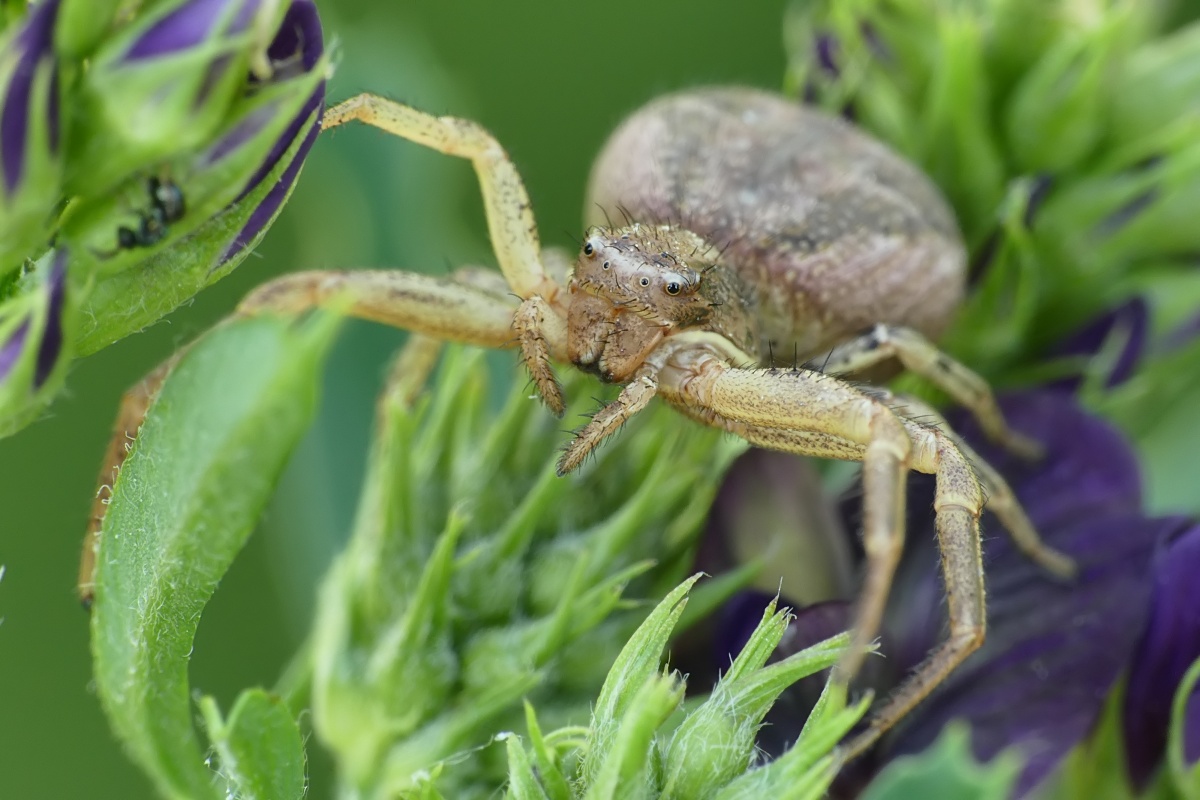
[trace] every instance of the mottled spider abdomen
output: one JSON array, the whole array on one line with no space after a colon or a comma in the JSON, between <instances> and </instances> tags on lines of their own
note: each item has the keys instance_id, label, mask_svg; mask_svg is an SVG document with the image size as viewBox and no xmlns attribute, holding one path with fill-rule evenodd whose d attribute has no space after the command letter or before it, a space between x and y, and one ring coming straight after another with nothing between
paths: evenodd
<instances>
[{"instance_id":1,"label":"mottled spider abdomen","mask_svg":"<svg viewBox=\"0 0 1200 800\"><path fill-rule=\"evenodd\" d=\"M761 354L765 360L767 347L787 360L812 355L876 323L912 327L932 337L943 331L965 290L965 251L952 213L933 183L916 167L848 123L765 92L741 88L713 88L679 93L656 100L629 117L610 138L593 168L587 207L590 222L602 223L604 212L650 223L670 222L699 234L724 251L721 261L737 271L757 296L762 327Z\"/></svg>"}]
</instances>

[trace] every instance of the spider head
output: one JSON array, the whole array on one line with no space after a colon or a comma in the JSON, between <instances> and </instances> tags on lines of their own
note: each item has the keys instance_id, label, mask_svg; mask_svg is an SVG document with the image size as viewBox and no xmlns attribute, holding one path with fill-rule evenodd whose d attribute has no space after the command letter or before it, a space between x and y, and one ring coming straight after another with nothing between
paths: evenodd
<instances>
[{"instance_id":1,"label":"spider head","mask_svg":"<svg viewBox=\"0 0 1200 800\"><path fill-rule=\"evenodd\" d=\"M695 234L677 227L633 224L619 229L595 228L589 230L576 263L571 285L568 318L569 353L574 364L595 372L608 381L623 382L632 375L661 340L682 330L720 330L717 297L723 295L728 271L713 264L714 248Z\"/></svg>"}]
</instances>

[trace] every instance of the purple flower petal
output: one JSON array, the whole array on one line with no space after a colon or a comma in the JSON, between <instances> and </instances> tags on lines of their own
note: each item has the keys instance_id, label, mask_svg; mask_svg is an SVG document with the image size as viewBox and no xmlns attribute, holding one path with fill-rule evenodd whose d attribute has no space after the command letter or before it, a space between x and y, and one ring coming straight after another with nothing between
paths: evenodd
<instances>
[{"instance_id":1,"label":"purple flower petal","mask_svg":"<svg viewBox=\"0 0 1200 800\"><path fill-rule=\"evenodd\" d=\"M30 320L27 316L0 347L0 382L6 378L18 361L23 352L31 324Z\"/></svg>"},{"instance_id":2,"label":"purple flower petal","mask_svg":"<svg viewBox=\"0 0 1200 800\"><path fill-rule=\"evenodd\" d=\"M1150 603L1149 566L1158 539L1179 524L1176 520L1150 520L1133 514L1091 519L1042 531L1051 544L1076 557L1082 571L1074 586L1053 581L1013 547L1008 536L994 536L986 542L989 628L987 642L926 701L920 705L888 741L889 756L920 751L931 744L950 720L963 719L971 724L973 749L979 759L989 760L1007 747L1018 746L1028 760L1018 783L1018 794L1026 793L1052 772L1064 756L1090 732L1114 684L1125 669L1146 620Z\"/></svg>"},{"instance_id":3,"label":"purple flower petal","mask_svg":"<svg viewBox=\"0 0 1200 800\"><path fill-rule=\"evenodd\" d=\"M1124 732L1130 777L1135 787L1144 788L1162 759L1169 730L1172 700L1185 672L1200 655L1200 559L1200 526L1183 519L1155 557L1153 599L1149 621L1138 647L1128 680L1124 710ZM1197 696L1193 696L1189 719L1190 737L1185 737L1191 759L1200 758L1200 711Z\"/></svg>"},{"instance_id":4,"label":"purple flower petal","mask_svg":"<svg viewBox=\"0 0 1200 800\"><path fill-rule=\"evenodd\" d=\"M1133 373L1145 349L1148 332L1149 309L1146 303L1141 297L1136 297L1099 317L1062 341L1050 353L1050 357L1093 356L1100 352L1112 335L1122 336L1122 349L1104 382L1105 388L1112 388L1126 381ZM1063 378L1048 385L1048 387L1074 392L1083 382L1082 375Z\"/></svg>"},{"instance_id":5,"label":"purple flower petal","mask_svg":"<svg viewBox=\"0 0 1200 800\"><path fill-rule=\"evenodd\" d=\"M222 264L247 247L271 220L282 204L297 176L307 154L315 141L320 129L318 124L314 124L307 133L296 154L273 187L255 209L241 230L228 247L218 263Z\"/></svg>"},{"instance_id":6,"label":"purple flower petal","mask_svg":"<svg viewBox=\"0 0 1200 800\"><path fill-rule=\"evenodd\" d=\"M825 33L819 33L816 38L814 46L814 55L817 66L832 78L837 78L841 72L837 62L838 58L839 42L833 34Z\"/></svg>"},{"instance_id":7,"label":"purple flower petal","mask_svg":"<svg viewBox=\"0 0 1200 800\"><path fill-rule=\"evenodd\" d=\"M268 57L274 65L286 65L298 53L301 57L299 64L305 72L312 69L317 63L323 51L323 34L316 6L312 0L293 0L285 16L275 37L268 48Z\"/></svg>"},{"instance_id":8,"label":"purple flower petal","mask_svg":"<svg viewBox=\"0 0 1200 800\"><path fill-rule=\"evenodd\" d=\"M1141 507L1141 473L1135 453L1121 434L1106 422L1083 411L1070 396L1051 391L1032 391L1001 397L999 403L1005 417L1013 428L1032 437L1045 447L1046 456L1038 462L1027 462L984 439L975 421L958 410L946 416L950 425L967 440L979 455L1005 476L1035 522L1045 531L1086 516L1105 516L1138 512ZM989 533L996 533L995 521L988 526Z\"/></svg>"},{"instance_id":9,"label":"purple flower petal","mask_svg":"<svg viewBox=\"0 0 1200 800\"><path fill-rule=\"evenodd\" d=\"M738 553L769 552L772 562L794 568L782 576L784 594L803 604L853 596L853 557L851 543L829 503L819 475L809 459L753 448L735 460L722 482L708 519L696 568L717 574L744 560Z\"/></svg>"},{"instance_id":10,"label":"purple flower petal","mask_svg":"<svg viewBox=\"0 0 1200 800\"><path fill-rule=\"evenodd\" d=\"M290 6L272 43L267 50L273 64L286 64L297 56L305 71L311 70L318 61L323 51L323 36L319 18L315 5L309 0L295 0ZM299 134L301 127L308 122L313 112L323 108L325 84L322 82L289 125L257 171L251 176L238 199L245 196L270 173ZM302 147L301 164L311 142Z\"/></svg>"},{"instance_id":11,"label":"purple flower petal","mask_svg":"<svg viewBox=\"0 0 1200 800\"><path fill-rule=\"evenodd\" d=\"M0 109L0 161L3 167L5 189L10 196L15 191L23 175L31 90L38 67L43 58L52 58L53 31L60 0L47 0L32 7L28 17L15 39L14 49L19 55ZM50 133L52 150L57 148L58 136L57 79L50 81L54 90L50 106Z\"/></svg>"},{"instance_id":12,"label":"purple flower petal","mask_svg":"<svg viewBox=\"0 0 1200 800\"><path fill-rule=\"evenodd\" d=\"M258 187L273 170L303 132L303 138L293 158L222 255L214 271L248 246L270 222L286 198L320 129L319 121L324 105L325 81L322 80L277 140L258 169L253 173L233 202L237 203ZM317 65L323 52L323 35L316 7L312 0L293 0L268 50L268 55L275 70L274 77L283 80L293 77L301 66L305 72ZM276 112L270 108L264 108L246 118L213 146L205 157L207 163L215 162L257 134Z\"/></svg>"},{"instance_id":13,"label":"purple flower petal","mask_svg":"<svg viewBox=\"0 0 1200 800\"><path fill-rule=\"evenodd\" d=\"M129 61L158 57L194 47L209 37L215 25L222 19L230 2L241 2L243 6L235 12L238 18L257 9L258 0L191 0L177 7L148 28L142 35L133 42L125 54L125 59Z\"/></svg>"},{"instance_id":14,"label":"purple flower petal","mask_svg":"<svg viewBox=\"0 0 1200 800\"><path fill-rule=\"evenodd\" d=\"M65 249L59 249L56 253L50 272L46 319L38 352L33 385L35 390L41 387L52 371L62 350L64 335L62 324L63 305L65 298L67 253Z\"/></svg>"}]
</instances>

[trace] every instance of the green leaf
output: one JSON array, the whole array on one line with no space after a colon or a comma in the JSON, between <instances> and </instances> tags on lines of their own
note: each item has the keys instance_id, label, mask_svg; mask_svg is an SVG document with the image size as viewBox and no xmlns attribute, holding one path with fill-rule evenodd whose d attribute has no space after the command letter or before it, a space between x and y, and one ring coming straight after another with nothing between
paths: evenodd
<instances>
[{"instance_id":1,"label":"green leaf","mask_svg":"<svg viewBox=\"0 0 1200 800\"><path fill-rule=\"evenodd\" d=\"M744 772L754 750L755 735L764 717L780 694L801 679L834 665L845 651L849 638L846 634L806 649L768 667L763 666L786 629L789 611L775 612L773 603L726 675L713 691L711 697L685 720L673 738L666 756L664 797L685 800L706 796L717 787L728 784ZM825 755L837 743L829 741L820 755Z\"/></svg>"},{"instance_id":2,"label":"green leaf","mask_svg":"<svg viewBox=\"0 0 1200 800\"><path fill-rule=\"evenodd\" d=\"M622 717L636 695L658 672L662 652L685 606L688 592L701 576L694 575L665 597L650 614L629 640L614 663L596 701L589 746L590 756L601 757Z\"/></svg>"},{"instance_id":3,"label":"green leaf","mask_svg":"<svg viewBox=\"0 0 1200 800\"><path fill-rule=\"evenodd\" d=\"M315 407L318 371L337 324L334 316L321 314L302 324L279 318L240 319L219 327L192 346L163 387L114 486L99 545L92 622L92 642L97 690L112 727L131 755L166 796L196 798L217 796L193 728L187 668L199 617L212 592L252 530L293 447L308 425Z\"/></svg>"},{"instance_id":4,"label":"green leaf","mask_svg":"<svg viewBox=\"0 0 1200 800\"><path fill-rule=\"evenodd\" d=\"M1200 659L1197 659L1188 670L1175 693L1172 708L1172 716L1167 758L1171 774L1179 791L1186 800L1200 800L1200 761L1187 765L1184 737L1190 702L1194 704L1200 702L1192 696L1200 690ZM1197 713L1193 707L1192 713Z\"/></svg>"},{"instance_id":5,"label":"green leaf","mask_svg":"<svg viewBox=\"0 0 1200 800\"><path fill-rule=\"evenodd\" d=\"M569 786L555 756L543 735L532 706L526 701L525 708L526 728L529 736L534 762L544 788L552 800L568 800L572 797Z\"/></svg>"},{"instance_id":6,"label":"green leaf","mask_svg":"<svg viewBox=\"0 0 1200 800\"><path fill-rule=\"evenodd\" d=\"M1008 800L1020 771L1021 760L1013 753L1002 753L986 765L977 763L970 751L968 728L956 722L947 727L934 745L922 754L896 759L873 781L863 796L863 800L909 800L914 797L926 800Z\"/></svg>"},{"instance_id":7,"label":"green leaf","mask_svg":"<svg viewBox=\"0 0 1200 800\"><path fill-rule=\"evenodd\" d=\"M513 800L549 800L540 784L537 773L518 736L511 734L504 734L509 765L509 784L507 797Z\"/></svg>"},{"instance_id":8,"label":"green leaf","mask_svg":"<svg viewBox=\"0 0 1200 800\"><path fill-rule=\"evenodd\" d=\"M649 796L657 773L655 735L659 727L676 711L683 699L685 687L679 675L653 675L643 683L635 693L631 693L609 741L600 749L593 744L587 755L591 778L585 800L603 800Z\"/></svg>"},{"instance_id":9,"label":"green leaf","mask_svg":"<svg viewBox=\"0 0 1200 800\"><path fill-rule=\"evenodd\" d=\"M207 696L201 700L201 707L210 740L219 759L218 770L227 785L226 796L246 800L302 800L306 791L304 750L300 731L288 708L280 699L261 689L249 689L239 696L228 721L223 720L213 698Z\"/></svg>"}]
</instances>

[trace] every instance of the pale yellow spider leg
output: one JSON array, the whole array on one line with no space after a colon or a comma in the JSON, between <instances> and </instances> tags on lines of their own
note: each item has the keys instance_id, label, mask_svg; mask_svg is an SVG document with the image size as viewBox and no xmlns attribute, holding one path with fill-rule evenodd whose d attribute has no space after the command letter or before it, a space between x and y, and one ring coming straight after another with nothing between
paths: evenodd
<instances>
[{"instance_id":1,"label":"pale yellow spider leg","mask_svg":"<svg viewBox=\"0 0 1200 800\"><path fill-rule=\"evenodd\" d=\"M894 357L908 370L926 378L974 415L988 437L1024 459L1037 459L1044 450L1039 443L1008 427L988 383L977 374L941 351L925 337L912 329L878 324L870 332L834 348L827 358L812 362L813 367L819 365L822 371L836 375L845 375L861 371Z\"/></svg>"},{"instance_id":2,"label":"pale yellow spider leg","mask_svg":"<svg viewBox=\"0 0 1200 800\"><path fill-rule=\"evenodd\" d=\"M552 303L559 288L548 276L542 262L538 232L530 201L520 175L502 147L488 131L474 121L452 117L437 117L392 100L369 94L361 94L326 110L321 127L326 130L356 120L445 154L465 158L473 163L482 189L491 240L500 268L512 290L523 299L538 294Z\"/></svg>"},{"instance_id":3,"label":"pale yellow spider leg","mask_svg":"<svg viewBox=\"0 0 1200 800\"><path fill-rule=\"evenodd\" d=\"M939 428L909 425L913 438L913 469L936 475L935 521L947 600L949 627L947 639L937 646L873 714L867 729L852 739L842 751L845 758L852 758L864 752L886 731L906 715L984 642L986 628L986 608L979 519L984 500L980 484L969 462L949 436Z\"/></svg>"},{"instance_id":4,"label":"pale yellow spider leg","mask_svg":"<svg viewBox=\"0 0 1200 800\"><path fill-rule=\"evenodd\" d=\"M903 545L906 472L912 446L902 421L884 404L835 379L805 370L735 369L708 353L681 353L660 374L660 394L673 403L709 412L715 425L721 420L742 425L723 425L759 445L802 454L861 459L863 463L864 513L863 543L866 554L866 572L854 619L852 645L835 670L835 680L847 684L858 671L868 645L877 635Z\"/></svg>"},{"instance_id":5,"label":"pale yellow spider leg","mask_svg":"<svg viewBox=\"0 0 1200 800\"><path fill-rule=\"evenodd\" d=\"M660 393L677 402L690 403L693 416L736 433L754 444L779 450L832 458L869 460L878 435L863 424L864 415L873 422L887 418L879 399L870 399L838 381L805 371L734 370L714 360L694 363L689 377L666 371ZM984 501L981 487L968 461L949 436L936 427L927 427L893 415L911 445L906 458L914 470L936 474L935 513L950 620L950 634L873 716L867 730L853 739L842 753L846 759L860 754L918 703L982 643L985 633L985 596L978 521ZM872 513L879 515L894 498L877 499L879 485L891 491L896 465L883 462L881 480L871 480L872 473L864 463L864 537L869 567L854 625L854 644L864 645L874 637L902 540L903 506L898 504L889 530L873 531ZM841 662L835 669L833 680L848 683L864 652L858 647L858 660Z\"/></svg>"},{"instance_id":6,"label":"pale yellow spider leg","mask_svg":"<svg viewBox=\"0 0 1200 800\"><path fill-rule=\"evenodd\" d=\"M614 433L631 418L646 407L657 392L658 385L654 368L648 366L642 368L629 383L624 386L617 399L601 408L587 425L581 430L563 452L557 464L557 475L562 476L577 468L582 462L605 438Z\"/></svg>"},{"instance_id":7,"label":"pale yellow spider leg","mask_svg":"<svg viewBox=\"0 0 1200 800\"><path fill-rule=\"evenodd\" d=\"M512 319L512 327L516 330L523 361L548 409L557 416L561 417L565 409L561 386L555 376L551 362L551 354L557 352L559 359L563 360L562 353L557 350L553 342L567 342L567 328L565 318L554 310L546 300L536 295L522 302Z\"/></svg>"},{"instance_id":8,"label":"pale yellow spider leg","mask_svg":"<svg viewBox=\"0 0 1200 800\"><path fill-rule=\"evenodd\" d=\"M427 384L428 378L435 368L443 346L443 340L420 333L411 333L400 351L393 360L378 407L381 411L398 405L411 409Z\"/></svg>"},{"instance_id":9,"label":"pale yellow spider leg","mask_svg":"<svg viewBox=\"0 0 1200 800\"><path fill-rule=\"evenodd\" d=\"M1071 557L1047 545L1042 539L1005 479L956 434L935 409L920 400L906 396L898 396L893 405L915 439L918 423L911 420L919 420L922 427L935 427L952 441L965 458L970 462L986 493L986 507L995 514L1016 545L1028 558L1056 576L1065 579L1072 579L1077 574L1077 565ZM913 469L921 469L915 463Z\"/></svg>"},{"instance_id":10,"label":"pale yellow spider leg","mask_svg":"<svg viewBox=\"0 0 1200 800\"><path fill-rule=\"evenodd\" d=\"M391 270L334 272L325 270L284 275L256 289L242 301L236 313L243 316L271 312L298 314L317 307L332 307L346 314L410 330L427 338L413 338L398 362L414 372L405 378L405 391L417 392L435 361L437 348L429 339L447 340L498 348L516 346L512 325L515 303L505 287L491 277L495 273L465 268L449 279ZM112 483L155 395L184 351L179 351L123 396L113 436L102 464L101 475L82 552L78 586L79 597L86 607L92 598L95 551ZM560 336L552 325L541 334L547 348L557 358L566 358L565 332Z\"/></svg>"},{"instance_id":11,"label":"pale yellow spider leg","mask_svg":"<svg viewBox=\"0 0 1200 800\"><path fill-rule=\"evenodd\" d=\"M548 364L548 351L544 337L535 334L534 326L565 318L565 297L560 283L547 271L541 252L539 236L529 197L519 173L503 148L487 130L473 121L452 117L437 117L397 102L371 94L360 94L326 111L322 120L323 130L356 120L446 154L469 159L475 168L481 187L492 245L500 268L512 291L524 300L516 320L524 360L548 406L559 415L564 406L559 386Z\"/></svg>"},{"instance_id":12,"label":"pale yellow spider leg","mask_svg":"<svg viewBox=\"0 0 1200 800\"><path fill-rule=\"evenodd\" d=\"M499 348L515 346L517 342L512 326L516 304L513 298L495 292L492 287L480 285L461 277L436 277L393 270L355 270L351 271L308 271L281 276L252 291L239 305L237 314L244 315L272 312L295 314L317 307L332 307L353 316L424 334L438 339ZM565 341L548 342L553 353L565 353Z\"/></svg>"}]
</instances>

